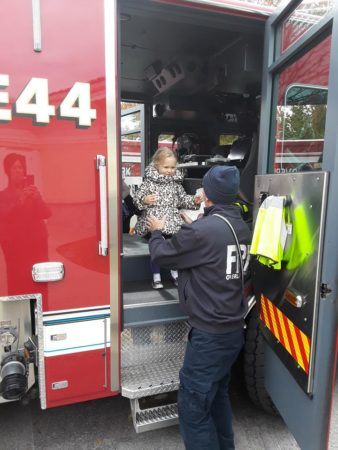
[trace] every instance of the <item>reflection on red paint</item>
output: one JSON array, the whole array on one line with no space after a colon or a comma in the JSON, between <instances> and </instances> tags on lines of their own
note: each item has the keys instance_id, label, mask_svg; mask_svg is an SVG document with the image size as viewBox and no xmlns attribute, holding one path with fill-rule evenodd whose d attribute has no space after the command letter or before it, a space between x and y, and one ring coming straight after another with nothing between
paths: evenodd
<instances>
[{"instance_id":1,"label":"reflection on red paint","mask_svg":"<svg viewBox=\"0 0 338 450\"><path fill-rule=\"evenodd\" d=\"M278 76L278 86L276 116L276 130L274 154L274 172L279 173L292 172L308 170L317 170L321 167L326 109L324 104L316 109L308 110L308 116L304 116L307 125L310 126L321 118L323 121L323 134L317 137L314 132L312 137L302 137L302 135L297 135L290 138L285 137L287 133L285 121L285 118L289 112L289 120L292 116L285 102L285 98L287 91L296 85L308 86L318 90L327 88L329 79L329 62L331 46L331 36L328 36L317 45L310 50L281 72ZM312 123L306 121L312 119ZM305 104L302 108L306 108Z\"/></svg>"},{"instance_id":2,"label":"reflection on red paint","mask_svg":"<svg viewBox=\"0 0 338 450\"><path fill-rule=\"evenodd\" d=\"M281 51L282 53L298 40L312 27L317 23L326 15L327 15L333 6L333 0L328 0L325 2L321 2L313 1L311 5L311 0L301 2L300 4L282 24L282 28Z\"/></svg>"},{"instance_id":3,"label":"reflection on red paint","mask_svg":"<svg viewBox=\"0 0 338 450\"><path fill-rule=\"evenodd\" d=\"M15 45L1 46L1 73L9 75L9 86L5 90L9 95L10 102L5 108L12 108L13 104L29 81L34 77L48 79L49 103L57 110L65 96L76 82L90 83L91 107L96 110L96 118L88 128L78 128L73 120L60 119L57 114L50 117L50 123L40 127L34 124L32 118L13 115L9 123L0 123L1 146L0 153L0 203L1 224L0 273L0 296L39 293L43 293L43 307L45 311L109 304L109 257L98 256L99 226L99 216L97 212L97 173L94 162L97 153L106 155L106 128L103 2L94 2L90 0L53 1L41 3L42 41L42 53L33 52L31 3L8 0L3 0L2 6L8 17L16 17L15 27L11 21L1 20L0 37L2 42L15 42ZM66 266L64 280L53 283L34 283L31 274L32 264L45 261L60 261ZM21 170L31 186L14 187L4 169L5 158L12 153L19 154L26 167ZM78 245L80 241L92 242L92 247ZM96 262L83 266L82 261Z\"/></svg>"}]
</instances>

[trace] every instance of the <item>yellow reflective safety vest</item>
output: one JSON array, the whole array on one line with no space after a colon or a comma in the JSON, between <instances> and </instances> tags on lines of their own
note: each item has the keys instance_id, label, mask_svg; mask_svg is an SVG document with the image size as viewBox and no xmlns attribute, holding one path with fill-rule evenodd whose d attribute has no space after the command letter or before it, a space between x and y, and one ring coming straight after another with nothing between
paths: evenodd
<instances>
[{"instance_id":1,"label":"yellow reflective safety vest","mask_svg":"<svg viewBox=\"0 0 338 450\"><path fill-rule=\"evenodd\" d=\"M286 269L293 270L297 268L313 254L314 250L314 239L315 235L311 228L311 222L306 212L306 207L302 204L300 204L293 209L292 229L292 233L289 245L287 245L284 251L284 260L286 263ZM286 213L290 214L290 209L286 207Z\"/></svg>"},{"instance_id":2,"label":"yellow reflective safety vest","mask_svg":"<svg viewBox=\"0 0 338 450\"><path fill-rule=\"evenodd\" d=\"M284 215L284 201L285 197L277 196L268 196L263 202L259 209L255 225L252 241L250 253L257 256L259 262L275 269L280 269L283 258L287 235L287 230Z\"/></svg>"},{"instance_id":3,"label":"yellow reflective safety vest","mask_svg":"<svg viewBox=\"0 0 338 450\"><path fill-rule=\"evenodd\" d=\"M278 271L282 268L282 264L288 270L293 270L300 266L303 262L311 256L314 250L313 238L314 236L311 230L309 218L306 213L306 209L302 203L292 209L292 218L290 206L285 206L285 196L269 196L263 202L258 212L253 235L250 253L256 255L258 262Z\"/></svg>"}]
</instances>

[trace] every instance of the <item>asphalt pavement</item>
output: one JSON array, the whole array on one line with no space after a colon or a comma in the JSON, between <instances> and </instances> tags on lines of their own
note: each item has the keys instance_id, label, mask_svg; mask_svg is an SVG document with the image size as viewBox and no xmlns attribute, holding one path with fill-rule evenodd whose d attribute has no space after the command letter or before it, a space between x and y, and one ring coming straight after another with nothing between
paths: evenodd
<instances>
[{"instance_id":1,"label":"asphalt pavement","mask_svg":"<svg viewBox=\"0 0 338 450\"><path fill-rule=\"evenodd\" d=\"M179 432L178 426L136 434L133 427L128 400L119 396L45 410L41 410L38 400L31 401L27 406L18 402L8 403L0 405L0 450L94 450L98 449L103 450L109 449L116 450L165 450L184 449ZM231 388L231 395L233 407L233 419L237 450L291 450L299 448L280 417L267 414L260 410L251 403L242 387L239 385Z\"/></svg>"}]
</instances>

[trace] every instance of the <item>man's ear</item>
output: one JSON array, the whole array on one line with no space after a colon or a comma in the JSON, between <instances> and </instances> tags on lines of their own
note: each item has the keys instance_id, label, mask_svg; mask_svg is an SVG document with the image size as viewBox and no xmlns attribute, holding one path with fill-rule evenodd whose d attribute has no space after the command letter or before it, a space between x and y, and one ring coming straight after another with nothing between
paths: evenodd
<instances>
[{"instance_id":1,"label":"man's ear","mask_svg":"<svg viewBox=\"0 0 338 450\"><path fill-rule=\"evenodd\" d=\"M208 198L205 194L204 192L204 202L206 207L209 207L213 205L213 202L210 200Z\"/></svg>"}]
</instances>

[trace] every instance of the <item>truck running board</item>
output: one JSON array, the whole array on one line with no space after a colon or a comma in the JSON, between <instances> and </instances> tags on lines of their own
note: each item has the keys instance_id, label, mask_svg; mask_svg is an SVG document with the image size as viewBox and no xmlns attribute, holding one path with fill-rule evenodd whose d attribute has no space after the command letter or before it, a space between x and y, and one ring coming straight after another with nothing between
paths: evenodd
<instances>
[{"instance_id":1,"label":"truck running board","mask_svg":"<svg viewBox=\"0 0 338 450\"><path fill-rule=\"evenodd\" d=\"M166 427L178 424L178 414L177 403L171 403L167 404L159 405L155 407L148 407L144 408L141 403L143 399L134 399L130 400L132 416L134 427L136 432L139 433L147 431Z\"/></svg>"},{"instance_id":2,"label":"truck running board","mask_svg":"<svg viewBox=\"0 0 338 450\"><path fill-rule=\"evenodd\" d=\"M178 420L176 397L176 392L179 387L179 371L183 364L187 336L189 328L183 320L157 325L142 327L125 328L121 335L122 353L121 364L122 368L121 375L121 395L130 399L133 420L136 432L141 432L177 424Z\"/></svg>"}]
</instances>

